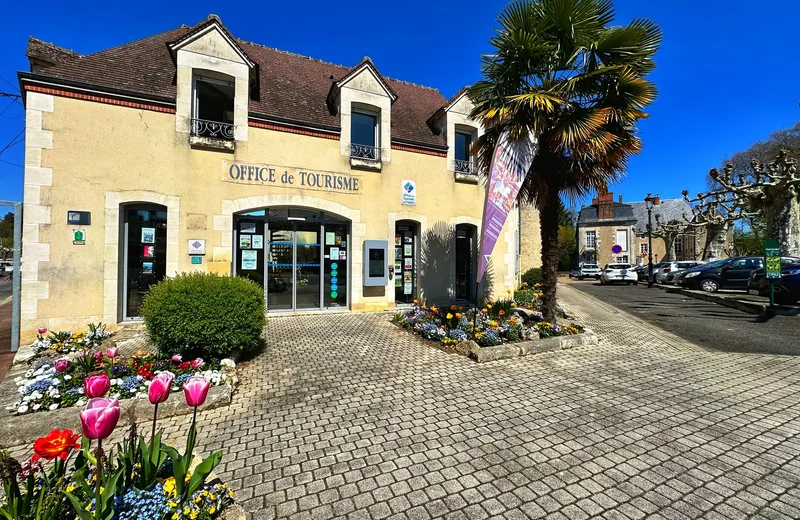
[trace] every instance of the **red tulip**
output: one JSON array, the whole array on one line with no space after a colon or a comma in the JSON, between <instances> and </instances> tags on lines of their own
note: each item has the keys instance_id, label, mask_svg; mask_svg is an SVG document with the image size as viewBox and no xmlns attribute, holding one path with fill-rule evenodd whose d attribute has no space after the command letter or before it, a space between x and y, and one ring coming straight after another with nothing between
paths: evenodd
<instances>
[{"instance_id":1,"label":"red tulip","mask_svg":"<svg viewBox=\"0 0 800 520\"><path fill-rule=\"evenodd\" d=\"M66 371L68 366L68 360L63 358L59 359L54 362L54 367L57 373L62 373Z\"/></svg>"},{"instance_id":2,"label":"red tulip","mask_svg":"<svg viewBox=\"0 0 800 520\"><path fill-rule=\"evenodd\" d=\"M46 327L40 327L38 330L38 334L41 335L43 335L47 333L48 332L48 328Z\"/></svg>"},{"instance_id":3,"label":"red tulip","mask_svg":"<svg viewBox=\"0 0 800 520\"><path fill-rule=\"evenodd\" d=\"M36 462L41 459L51 460L58 458L62 460L66 460L73 449L80 449L81 445L79 441L80 436L67 429L62 431L56 430L52 430L48 436L39 438L35 442L33 448L34 454L30 462Z\"/></svg>"},{"instance_id":4,"label":"red tulip","mask_svg":"<svg viewBox=\"0 0 800 520\"><path fill-rule=\"evenodd\" d=\"M120 416L120 411L119 402L115 399L94 398L89 401L84 410L79 413L83 435L91 440L107 438L112 432L116 426Z\"/></svg>"},{"instance_id":5,"label":"red tulip","mask_svg":"<svg viewBox=\"0 0 800 520\"><path fill-rule=\"evenodd\" d=\"M198 368L202 367L205 363L203 359L198 357L192 361L192 367L194 368Z\"/></svg>"},{"instance_id":6,"label":"red tulip","mask_svg":"<svg viewBox=\"0 0 800 520\"><path fill-rule=\"evenodd\" d=\"M182 357L180 354L176 354L171 357L171 358L173 362L177 364L182 362Z\"/></svg>"},{"instance_id":7,"label":"red tulip","mask_svg":"<svg viewBox=\"0 0 800 520\"><path fill-rule=\"evenodd\" d=\"M84 382L84 394L90 398L96 398L103 397L108 391L110 387L110 381L108 375L105 373L100 373L98 374L92 375L86 378Z\"/></svg>"},{"instance_id":8,"label":"red tulip","mask_svg":"<svg viewBox=\"0 0 800 520\"><path fill-rule=\"evenodd\" d=\"M99 351L98 351L94 353L94 358L96 362L101 362L103 358L103 353Z\"/></svg>"},{"instance_id":9,"label":"red tulip","mask_svg":"<svg viewBox=\"0 0 800 520\"><path fill-rule=\"evenodd\" d=\"M173 374L169 372L161 372L152 380L148 390L148 395L150 403L154 405L166 401L169 396L174 378Z\"/></svg>"},{"instance_id":10,"label":"red tulip","mask_svg":"<svg viewBox=\"0 0 800 520\"><path fill-rule=\"evenodd\" d=\"M196 407L201 405L205 402L210 386L210 382L205 377L199 376L191 376L184 384L184 391L187 404L192 407Z\"/></svg>"},{"instance_id":11,"label":"red tulip","mask_svg":"<svg viewBox=\"0 0 800 520\"><path fill-rule=\"evenodd\" d=\"M110 359L113 359L117 357L119 353L119 349L116 347L112 347L107 349L106 354Z\"/></svg>"}]
</instances>

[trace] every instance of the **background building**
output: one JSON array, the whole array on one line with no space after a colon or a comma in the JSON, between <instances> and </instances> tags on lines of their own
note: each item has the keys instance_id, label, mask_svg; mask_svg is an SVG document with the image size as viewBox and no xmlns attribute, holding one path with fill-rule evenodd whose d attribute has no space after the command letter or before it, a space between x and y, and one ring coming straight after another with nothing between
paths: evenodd
<instances>
[{"instance_id":1,"label":"background building","mask_svg":"<svg viewBox=\"0 0 800 520\"><path fill-rule=\"evenodd\" d=\"M622 262L620 263L634 262L636 257L634 227L636 220L631 206L622 202L622 195L619 196L618 202L614 202L611 191L594 198L591 205L583 206L579 212L577 224L578 246L578 254L579 262L591 261L596 262L602 266L608 263ZM620 246L620 253L614 253L611 249L616 245Z\"/></svg>"}]
</instances>

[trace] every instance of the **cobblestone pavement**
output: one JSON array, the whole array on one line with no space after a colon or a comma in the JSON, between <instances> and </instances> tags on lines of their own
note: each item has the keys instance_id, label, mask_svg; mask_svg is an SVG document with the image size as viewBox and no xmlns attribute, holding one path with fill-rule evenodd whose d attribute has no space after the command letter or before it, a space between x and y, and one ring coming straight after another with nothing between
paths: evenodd
<instances>
[{"instance_id":1,"label":"cobblestone pavement","mask_svg":"<svg viewBox=\"0 0 800 520\"><path fill-rule=\"evenodd\" d=\"M253 518L553 518L558 519L609 518L800 518L800 393L800 358L713 353L702 350L564 286L559 290L565 307L599 333L601 345L479 365L460 356L443 353L390 324L386 315L343 314L269 319L267 351L241 367L241 384L231 406L201 413L200 444L204 450L223 449L224 457L218 473L237 491L238 499ZM188 417L165 420L172 439L184 433Z\"/></svg>"}]
</instances>

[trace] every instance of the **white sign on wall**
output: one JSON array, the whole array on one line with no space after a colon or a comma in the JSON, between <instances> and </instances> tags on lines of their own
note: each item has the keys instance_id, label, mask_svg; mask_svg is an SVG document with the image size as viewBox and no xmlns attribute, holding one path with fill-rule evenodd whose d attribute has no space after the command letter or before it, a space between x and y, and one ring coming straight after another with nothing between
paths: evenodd
<instances>
[{"instance_id":1,"label":"white sign on wall","mask_svg":"<svg viewBox=\"0 0 800 520\"><path fill-rule=\"evenodd\" d=\"M193 239L188 241L188 245L189 255L205 255L205 246L206 240Z\"/></svg>"},{"instance_id":2,"label":"white sign on wall","mask_svg":"<svg viewBox=\"0 0 800 520\"><path fill-rule=\"evenodd\" d=\"M416 196L417 190L415 181L411 180L402 180L401 183L401 205L414 206L416 205Z\"/></svg>"}]
</instances>

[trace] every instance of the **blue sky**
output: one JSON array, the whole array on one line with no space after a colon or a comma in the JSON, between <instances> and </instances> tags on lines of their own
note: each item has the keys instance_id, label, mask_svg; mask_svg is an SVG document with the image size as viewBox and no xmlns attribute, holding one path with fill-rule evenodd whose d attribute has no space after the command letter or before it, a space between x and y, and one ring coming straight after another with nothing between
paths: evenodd
<instances>
[{"instance_id":1,"label":"blue sky","mask_svg":"<svg viewBox=\"0 0 800 520\"><path fill-rule=\"evenodd\" d=\"M385 75L438 88L446 98L480 77L479 56L491 50L487 44L504 1L409 0L402 2L347 1L265 2L190 2L85 3L39 1L33 15L28 4L10 1L3 9L6 22L0 34L0 91L17 91L16 70L27 70L25 47L29 34L84 54L88 54L185 24L195 24L211 13L218 14L234 36L352 67L367 54ZM732 154L769 135L772 131L791 126L800 118L796 37L796 20L800 18L800 2L781 1L779 9L743 0L616 0L617 22L624 23L635 17L648 17L661 24L665 39L657 56L658 66L652 77L660 92L649 119L639 124L645 151L631 162L626 179L610 189L623 194L626 201L641 200L649 192L676 198L685 187L694 193L705 188L704 173ZM0 154L0 199L22 200L23 143ZM0 97L0 150L24 128L24 113L20 105Z\"/></svg>"}]
</instances>

